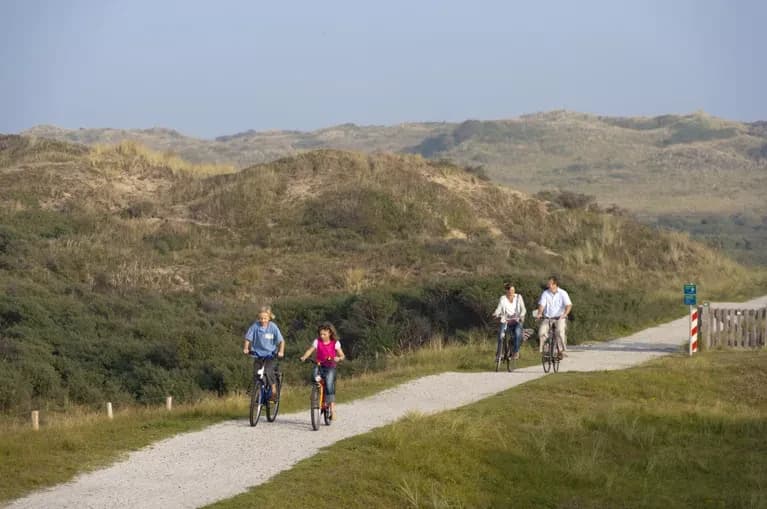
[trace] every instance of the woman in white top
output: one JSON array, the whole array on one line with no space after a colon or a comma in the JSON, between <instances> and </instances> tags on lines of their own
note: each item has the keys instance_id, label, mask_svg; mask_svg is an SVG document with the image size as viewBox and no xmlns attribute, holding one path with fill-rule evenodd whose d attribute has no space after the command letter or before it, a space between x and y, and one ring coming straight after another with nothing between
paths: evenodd
<instances>
[{"instance_id":1,"label":"woman in white top","mask_svg":"<svg viewBox=\"0 0 767 509\"><path fill-rule=\"evenodd\" d=\"M507 330L513 334L513 359L519 359L519 350L522 339L522 326L526 313L524 301L521 295L515 293L515 286L511 283L505 283L504 287L506 291L505 295L501 296L497 308L492 315L500 320L500 324L496 354L496 362L501 358L502 350L503 340Z\"/></svg>"}]
</instances>

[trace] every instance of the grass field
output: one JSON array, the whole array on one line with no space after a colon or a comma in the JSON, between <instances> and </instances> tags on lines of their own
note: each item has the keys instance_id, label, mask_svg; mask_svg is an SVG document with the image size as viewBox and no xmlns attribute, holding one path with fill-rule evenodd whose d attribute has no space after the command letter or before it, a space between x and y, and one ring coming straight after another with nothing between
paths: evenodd
<instances>
[{"instance_id":1,"label":"grass field","mask_svg":"<svg viewBox=\"0 0 767 509\"><path fill-rule=\"evenodd\" d=\"M767 379L767 353L725 351L700 354L692 359L682 356L668 357L637 368L614 372L561 374L540 379L464 408L431 416L413 415L395 424L338 443L248 493L211 506L219 509L253 507L536 507L569 508L634 507L767 507L767 449L764 438L767 427L767 400L764 389Z\"/></svg>"}]
</instances>

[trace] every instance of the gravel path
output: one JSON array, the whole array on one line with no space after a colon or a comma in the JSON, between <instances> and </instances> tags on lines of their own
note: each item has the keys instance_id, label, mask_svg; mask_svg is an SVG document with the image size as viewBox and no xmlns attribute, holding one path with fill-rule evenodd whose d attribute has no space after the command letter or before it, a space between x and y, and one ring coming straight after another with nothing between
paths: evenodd
<instances>
[{"instance_id":1,"label":"gravel path","mask_svg":"<svg viewBox=\"0 0 767 509\"><path fill-rule=\"evenodd\" d=\"M267 480L301 460L338 441L390 423L411 412L432 413L459 407L545 375L539 364L509 373L446 373L424 377L366 398L337 405L339 419L330 427L322 427L316 432L311 431L308 411L279 416L275 423L260 422L255 430L249 427L246 419L217 424L200 431L177 435L130 454L128 458L107 468L82 475L68 483L35 493L11 503L8 508L106 508L110 507L139 508L194 508L236 495ZM688 318L686 317L613 341L570 348L569 356L561 363L561 372L623 369L657 357L679 351L688 338ZM766 306L766 296L740 305L747 306ZM256 446L270 443L269 463L264 462L264 453Z\"/></svg>"}]
</instances>

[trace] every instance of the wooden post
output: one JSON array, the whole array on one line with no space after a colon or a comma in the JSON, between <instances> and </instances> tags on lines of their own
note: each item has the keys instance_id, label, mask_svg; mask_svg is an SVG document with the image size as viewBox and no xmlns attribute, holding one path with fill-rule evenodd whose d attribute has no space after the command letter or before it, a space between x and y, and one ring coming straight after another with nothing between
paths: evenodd
<instances>
[{"instance_id":1,"label":"wooden post","mask_svg":"<svg viewBox=\"0 0 767 509\"><path fill-rule=\"evenodd\" d=\"M172 396L167 396L166 399L166 410L171 411L172 409Z\"/></svg>"},{"instance_id":2,"label":"wooden post","mask_svg":"<svg viewBox=\"0 0 767 509\"><path fill-rule=\"evenodd\" d=\"M762 309L761 318L762 319L761 324L761 341L759 346L763 348L767 345L767 307Z\"/></svg>"},{"instance_id":3,"label":"wooden post","mask_svg":"<svg viewBox=\"0 0 767 509\"><path fill-rule=\"evenodd\" d=\"M711 315L712 315L713 322L712 339L712 344L718 347L721 324L720 326L721 319L720 318L720 314L718 309L712 309Z\"/></svg>"},{"instance_id":4,"label":"wooden post","mask_svg":"<svg viewBox=\"0 0 767 509\"><path fill-rule=\"evenodd\" d=\"M111 402L107 402L106 404L106 408L107 414L108 419L112 420L113 418L113 413L112 404Z\"/></svg>"},{"instance_id":5,"label":"wooden post","mask_svg":"<svg viewBox=\"0 0 767 509\"><path fill-rule=\"evenodd\" d=\"M698 305L698 333L699 349L701 350L707 347L705 343L705 332L708 328L706 325L705 321L708 317L708 313L706 313L704 318L704 305Z\"/></svg>"},{"instance_id":6,"label":"wooden post","mask_svg":"<svg viewBox=\"0 0 767 509\"><path fill-rule=\"evenodd\" d=\"M767 307L762 310L762 337L760 346L763 348L767 345Z\"/></svg>"},{"instance_id":7,"label":"wooden post","mask_svg":"<svg viewBox=\"0 0 767 509\"><path fill-rule=\"evenodd\" d=\"M39 411L36 410L31 412L32 429L36 431L39 430Z\"/></svg>"}]
</instances>

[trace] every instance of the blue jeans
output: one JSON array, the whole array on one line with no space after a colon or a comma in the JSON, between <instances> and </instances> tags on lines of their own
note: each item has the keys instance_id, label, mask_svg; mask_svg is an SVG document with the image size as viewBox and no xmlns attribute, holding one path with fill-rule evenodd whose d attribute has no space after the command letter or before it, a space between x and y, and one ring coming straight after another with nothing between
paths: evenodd
<instances>
[{"instance_id":1,"label":"blue jeans","mask_svg":"<svg viewBox=\"0 0 767 509\"><path fill-rule=\"evenodd\" d=\"M329 403L334 402L335 398L335 390L336 368L332 367L319 366L315 365L313 372L313 382L318 374L325 380L325 400Z\"/></svg>"},{"instance_id":2,"label":"blue jeans","mask_svg":"<svg viewBox=\"0 0 767 509\"><path fill-rule=\"evenodd\" d=\"M518 353L522 339L522 323L515 321L504 323L500 323L496 355L496 359L500 358L503 353L503 343L504 337L507 331L513 333L513 338L512 353Z\"/></svg>"}]
</instances>

